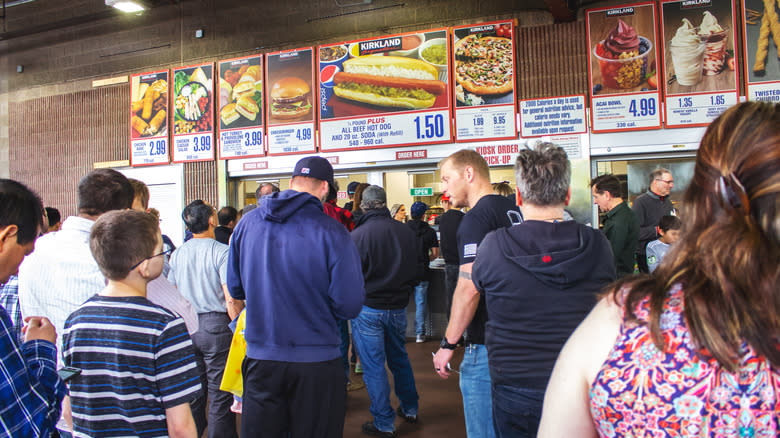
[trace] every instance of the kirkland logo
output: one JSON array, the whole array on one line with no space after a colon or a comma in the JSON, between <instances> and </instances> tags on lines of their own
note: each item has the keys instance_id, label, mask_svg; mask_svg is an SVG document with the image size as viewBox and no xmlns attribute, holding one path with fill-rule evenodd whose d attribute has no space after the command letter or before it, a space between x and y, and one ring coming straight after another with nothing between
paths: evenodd
<instances>
[{"instance_id":1,"label":"kirkland logo","mask_svg":"<svg viewBox=\"0 0 780 438\"><path fill-rule=\"evenodd\" d=\"M401 37L394 37L383 39L363 42L359 43L359 55L363 55L401 49L402 41Z\"/></svg>"},{"instance_id":2,"label":"kirkland logo","mask_svg":"<svg viewBox=\"0 0 780 438\"><path fill-rule=\"evenodd\" d=\"M608 10L606 13L607 17L623 16L628 15L633 15L634 13L634 8L632 7L627 7L625 8L619 8Z\"/></svg>"},{"instance_id":3,"label":"kirkland logo","mask_svg":"<svg viewBox=\"0 0 780 438\"><path fill-rule=\"evenodd\" d=\"M711 6L712 2L712 0L686 0L681 3L681 9L697 8L702 7L706 7Z\"/></svg>"}]
</instances>

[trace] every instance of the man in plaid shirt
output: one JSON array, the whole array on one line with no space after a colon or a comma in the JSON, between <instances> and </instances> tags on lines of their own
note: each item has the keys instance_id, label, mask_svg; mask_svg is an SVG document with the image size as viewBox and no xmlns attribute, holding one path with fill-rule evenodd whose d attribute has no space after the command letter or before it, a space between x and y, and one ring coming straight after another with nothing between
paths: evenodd
<instances>
[{"instance_id":1,"label":"man in plaid shirt","mask_svg":"<svg viewBox=\"0 0 780 438\"><path fill-rule=\"evenodd\" d=\"M5 309L0 309L0 407L0 437L48 437L53 430L60 413L62 400L68 390L56 372L56 332L50 321L46 317L32 316L27 318L24 331L25 341L21 346L11 320ZM35 240L42 226L42 204L39 198L22 184L8 179L0 179L0 283L6 283L11 275L16 274L19 265L25 256L33 251Z\"/></svg>"}]
</instances>

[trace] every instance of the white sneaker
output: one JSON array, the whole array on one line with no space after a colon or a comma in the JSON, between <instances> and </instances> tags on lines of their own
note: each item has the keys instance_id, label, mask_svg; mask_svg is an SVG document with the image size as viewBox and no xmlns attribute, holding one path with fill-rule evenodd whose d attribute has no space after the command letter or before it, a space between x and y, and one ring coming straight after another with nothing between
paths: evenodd
<instances>
[{"instance_id":1,"label":"white sneaker","mask_svg":"<svg viewBox=\"0 0 780 438\"><path fill-rule=\"evenodd\" d=\"M416 343L424 343L425 341L425 336L423 335L417 335L416 338Z\"/></svg>"}]
</instances>

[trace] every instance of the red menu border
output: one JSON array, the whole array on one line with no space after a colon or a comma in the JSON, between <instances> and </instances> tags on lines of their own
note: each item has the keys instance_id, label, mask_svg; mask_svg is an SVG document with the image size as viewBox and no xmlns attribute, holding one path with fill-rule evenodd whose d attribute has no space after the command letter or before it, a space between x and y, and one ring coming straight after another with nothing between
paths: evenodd
<instances>
[{"instance_id":1,"label":"red menu border","mask_svg":"<svg viewBox=\"0 0 780 438\"><path fill-rule=\"evenodd\" d=\"M219 146L216 144L215 129L216 129L215 122L216 111L215 107L216 103L216 99L212 99L211 103L212 109L212 124L213 128L211 132L213 149L212 150L212 156L209 158L194 160L173 160L174 155L173 150L176 135L172 130L171 132L170 151L172 163L203 162L216 160L214 150ZM214 82L216 70L215 62L210 62L208 63L192 64L171 69L171 79L174 78L176 71L195 67L212 66L212 95L214 91ZM169 87L169 108L174 109L174 93L171 92ZM173 115L171 112L171 120L173 120ZM181 136L190 134L178 134ZM206 133L197 133L201 135Z\"/></svg>"},{"instance_id":2,"label":"red menu border","mask_svg":"<svg viewBox=\"0 0 780 438\"><path fill-rule=\"evenodd\" d=\"M217 156L219 160L228 160L250 158L263 157L267 155L267 144L264 139L263 150L263 154L258 154L235 157L222 157L221 152L221 148L220 135L222 131L226 132L246 128L234 128L224 129L220 128L219 123L220 119L216 109L220 107L220 102L216 102L216 106L214 109L214 117L215 139L217 146ZM217 99L221 98L218 93L219 81L218 79L222 77L222 73L220 64L240 60L259 57L261 59L262 71L265 74L265 60L263 52L257 54L220 60L216 61L216 65L215 70L216 74L213 79L214 94L217 94ZM264 138L267 129L267 120L265 114L265 108L260 108L263 113L263 122L262 126ZM261 79L265 82L265 76ZM266 96L263 96L264 104Z\"/></svg>"},{"instance_id":3,"label":"red menu border","mask_svg":"<svg viewBox=\"0 0 780 438\"><path fill-rule=\"evenodd\" d=\"M169 107L166 115L167 135L165 136L151 137L148 139L167 137L168 142L167 149L167 162L155 163L145 163L137 164L133 163L132 138L132 122L133 112L130 110L129 119L129 142L128 146L130 149L130 163L131 167L141 167L161 165L166 165L171 163L172 129L170 123L172 116L169 102ZM130 75L130 93L132 94L132 79L137 76L142 76L151 74L168 73L168 94L171 95L171 89L170 84L172 76L172 69L165 69L156 71L144 72ZM132 109L132 95L130 97L130 104Z\"/></svg>"}]
</instances>

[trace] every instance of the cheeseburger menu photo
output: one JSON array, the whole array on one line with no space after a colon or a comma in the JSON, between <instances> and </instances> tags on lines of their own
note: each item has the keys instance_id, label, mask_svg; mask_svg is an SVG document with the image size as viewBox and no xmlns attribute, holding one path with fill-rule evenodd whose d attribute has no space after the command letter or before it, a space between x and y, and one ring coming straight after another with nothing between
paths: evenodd
<instances>
[{"instance_id":1,"label":"cheeseburger menu photo","mask_svg":"<svg viewBox=\"0 0 780 438\"><path fill-rule=\"evenodd\" d=\"M315 99L313 91L314 78L314 49L310 47L284 51L268 53L266 59L268 129L268 154L277 155L310 152L315 151L315 138L314 111Z\"/></svg>"},{"instance_id":2,"label":"cheeseburger menu photo","mask_svg":"<svg viewBox=\"0 0 780 438\"><path fill-rule=\"evenodd\" d=\"M426 31L351 42L319 47L318 63L320 95L319 104L321 119L349 117L414 110L449 108L448 75L448 45L446 30Z\"/></svg>"}]
</instances>

